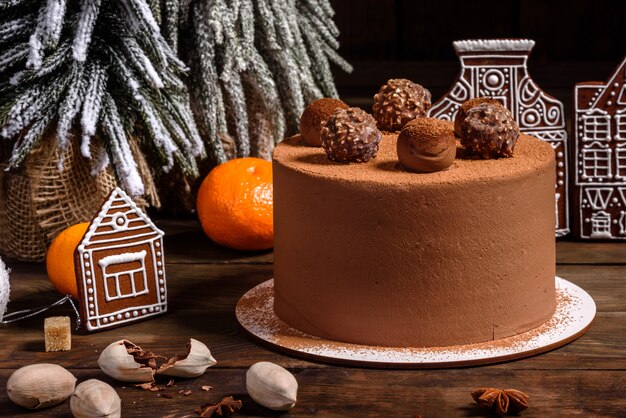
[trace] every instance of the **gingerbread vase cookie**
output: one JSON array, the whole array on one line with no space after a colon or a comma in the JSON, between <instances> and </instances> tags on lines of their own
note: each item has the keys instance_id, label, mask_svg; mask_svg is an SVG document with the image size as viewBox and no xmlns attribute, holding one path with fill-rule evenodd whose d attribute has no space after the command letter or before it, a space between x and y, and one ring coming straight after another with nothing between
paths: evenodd
<instances>
[{"instance_id":1,"label":"gingerbread vase cookie","mask_svg":"<svg viewBox=\"0 0 626 418\"><path fill-rule=\"evenodd\" d=\"M82 327L87 331L97 331L126 324L164 313L167 309L167 293L163 244L163 234L122 189L115 188L89 226L86 233L74 252L74 262L78 285L78 295Z\"/></svg>"},{"instance_id":2,"label":"gingerbread vase cookie","mask_svg":"<svg viewBox=\"0 0 626 418\"><path fill-rule=\"evenodd\" d=\"M574 125L573 176L574 180L573 193L573 232L578 238L622 240L626 240L626 57L606 82L590 82L578 83L575 88L574 100L575 114Z\"/></svg>"},{"instance_id":3,"label":"gingerbread vase cookie","mask_svg":"<svg viewBox=\"0 0 626 418\"><path fill-rule=\"evenodd\" d=\"M535 42L527 39L495 39L493 40L471 40L457 41L452 43L461 62L461 72L454 84L444 96L431 107L430 116L446 120L454 121L457 112L463 102L476 97L490 97L498 100L509 109L519 125L520 131L550 143L555 151L557 170L555 184L555 228L557 237L564 236L569 232L567 168L568 163L567 134L565 128L563 106L561 102L543 92L528 74L527 61Z\"/></svg>"}]
</instances>

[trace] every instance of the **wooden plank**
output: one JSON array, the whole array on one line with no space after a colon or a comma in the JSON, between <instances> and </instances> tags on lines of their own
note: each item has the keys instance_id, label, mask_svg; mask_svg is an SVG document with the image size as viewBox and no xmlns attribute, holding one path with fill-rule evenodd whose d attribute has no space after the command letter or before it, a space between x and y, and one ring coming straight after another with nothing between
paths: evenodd
<instances>
[{"instance_id":1,"label":"wooden plank","mask_svg":"<svg viewBox=\"0 0 626 418\"><path fill-rule=\"evenodd\" d=\"M192 219L179 221L169 219L157 220L157 225L166 232L165 240L167 261L168 265L181 263L192 264L270 264L274 261L272 251L240 251L227 249L212 242L203 232L198 222ZM565 239L557 241L557 264L626 264L626 243L618 243L574 241Z\"/></svg>"},{"instance_id":2,"label":"wooden plank","mask_svg":"<svg viewBox=\"0 0 626 418\"><path fill-rule=\"evenodd\" d=\"M336 417L343 416L411 417L417 414L427 417L486 416L485 412L477 408L470 395L471 391L481 387L510 387L525 391L530 395L530 408L521 415L526 418L541 417L568 417L577 416L614 417L626 415L626 398L622 397L626 386L626 371L591 371L569 370L545 371L508 371L486 367L478 368L432 371L388 371L351 368L316 369L291 369L299 383L297 405L288 413L289 417L312 416ZM81 381L91 378L98 378L114 386L122 399L122 416L149 417L172 417L197 416L193 412L200 404L219 401L222 397L231 395L244 402L240 416L276 416L277 414L257 405L247 396L245 386L245 368L227 370L210 368L201 378L179 381L176 386L161 392L144 391L112 381L98 370L71 370ZM6 398L5 390L0 391L0 408L4 416L22 415L25 411L14 405ZM56 406L27 416L69 416L69 402ZM0 381L5 382L11 371L0 370ZM214 386L210 392L204 392L199 389L203 385ZM192 395L184 396L177 392L186 389L192 390ZM169 400L163 394L173 396Z\"/></svg>"},{"instance_id":3,"label":"wooden plank","mask_svg":"<svg viewBox=\"0 0 626 418\"><path fill-rule=\"evenodd\" d=\"M557 264L626 264L626 242L622 243L615 242L611 243L606 242L570 241L565 240L557 242Z\"/></svg>"},{"instance_id":4,"label":"wooden plank","mask_svg":"<svg viewBox=\"0 0 626 418\"><path fill-rule=\"evenodd\" d=\"M199 222L195 219L178 220L168 219L163 219L156 222L157 226L165 231L166 260L168 264L178 263L201 264L205 263L216 264L267 264L273 262L273 251L238 251L219 246L210 240L204 233Z\"/></svg>"},{"instance_id":5,"label":"wooden plank","mask_svg":"<svg viewBox=\"0 0 626 418\"><path fill-rule=\"evenodd\" d=\"M167 315L133 325L95 334L74 336L74 349L68 353L42 353L43 315L0 328L0 341L12 341L0 346L0 368L14 368L34 362L53 361L69 366L91 368L95 366L99 352L111 342L124 338L166 355L173 355L183 351L188 338L193 337L205 342L213 351L221 367L239 367L261 360L285 362L293 367L325 367L321 364L312 363L276 353L256 343L241 330L234 315L234 308L238 300L247 290L271 277L271 265L200 265L175 264L168 266L170 310ZM564 348L539 356L498 366L504 369L555 369L567 367L597 369L626 368L626 305L625 266L588 266L568 265L559 267L557 274L582 286L595 298L599 312L595 322L585 336ZM48 304L56 300L58 296L46 278L41 265L15 265L12 275L13 289L12 301L9 305L10 311ZM50 314L72 314L68 307L53 309Z\"/></svg>"}]
</instances>

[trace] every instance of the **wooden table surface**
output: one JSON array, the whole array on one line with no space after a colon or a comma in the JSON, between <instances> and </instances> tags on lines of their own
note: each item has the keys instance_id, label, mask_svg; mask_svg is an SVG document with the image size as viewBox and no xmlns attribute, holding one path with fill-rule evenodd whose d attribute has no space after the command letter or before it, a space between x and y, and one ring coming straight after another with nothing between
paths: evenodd
<instances>
[{"instance_id":1,"label":"wooden table surface","mask_svg":"<svg viewBox=\"0 0 626 418\"><path fill-rule=\"evenodd\" d=\"M197 416L194 412L201 404L218 401L229 394L244 402L239 416L370 416L475 417L486 415L474 405L469 393L476 388L484 386L517 388L531 395L531 407L520 415L524 417L626 417L626 243L587 243L563 241L558 243L557 274L584 288L595 299L598 311L594 323L584 336L564 347L526 359L488 366L437 370L381 370L352 367L340 367L307 361L278 353L256 343L239 327L234 314L236 302L247 290L272 277L272 253L235 253L216 247L201 233L197 223L190 221L163 221L159 224L166 232L166 249L170 310L167 315L125 327L89 335L74 335L71 352L45 353L43 347L43 315L0 327L0 416L71 416L68 401L46 410L29 412L11 403L6 396L6 381L14 370L28 364L44 362L61 364L80 379L97 378L112 384L122 398L122 417L161 417ZM176 386L161 392L150 392L116 382L104 375L96 365L100 351L114 341L125 337L146 349L168 356L183 352L190 336L208 345L218 363L197 379L177 381ZM278 363L295 374L299 384L298 403L288 414L278 414L256 405L245 393L245 372L250 365L261 360ZM9 312L48 304L60 298L46 278L44 264L10 263L12 290ZM47 316L70 314L69 307L53 308ZM206 393L199 388L208 384L214 388ZM187 397L177 392L184 389L193 390Z\"/></svg>"}]
</instances>

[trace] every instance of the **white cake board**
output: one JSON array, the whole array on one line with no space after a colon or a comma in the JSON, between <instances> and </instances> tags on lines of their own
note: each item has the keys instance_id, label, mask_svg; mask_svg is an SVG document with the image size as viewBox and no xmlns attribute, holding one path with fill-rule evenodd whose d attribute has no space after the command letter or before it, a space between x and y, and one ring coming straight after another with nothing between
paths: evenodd
<instances>
[{"instance_id":1,"label":"white cake board","mask_svg":"<svg viewBox=\"0 0 626 418\"><path fill-rule=\"evenodd\" d=\"M290 327L277 317L273 310L273 279L265 282L248 291L239 301L236 308L236 316L241 325L253 336L279 350L302 357L326 362L374 367L401 368L438 368L488 364L522 358L548 351L566 344L581 336L590 325L595 316L596 306L590 295L581 288L566 280L556 276L557 305L553 317L541 326L527 332L503 339L470 345L428 348L371 346L338 342L309 335Z\"/></svg>"}]
</instances>

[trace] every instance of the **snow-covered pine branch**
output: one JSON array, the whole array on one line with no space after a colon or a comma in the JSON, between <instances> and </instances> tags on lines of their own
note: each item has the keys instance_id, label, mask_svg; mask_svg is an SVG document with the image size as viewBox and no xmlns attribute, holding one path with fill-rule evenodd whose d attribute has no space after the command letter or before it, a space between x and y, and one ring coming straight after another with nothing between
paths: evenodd
<instances>
[{"instance_id":1,"label":"snow-covered pine branch","mask_svg":"<svg viewBox=\"0 0 626 418\"><path fill-rule=\"evenodd\" d=\"M81 4L81 10L77 17L77 25L72 47L73 51L73 58L77 61L84 62L86 59L87 51L92 39L94 27L99 14L101 2L103 0L83 0Z\"/></svg>"},{"instance_id":2,"label":"snow-covered pine branch","mask_svg":"<svg viewBox=\"0 0 626 418\"><path fill-rule=\"evenodd\" d=\"M44 132L53 132L45 138L55 140L61 149L67 147L71 138L78 136L82 155L91 158L93 137L97 135L101 146L92 159L95 173L111 163L121 185L133 196L143 193L145 188L133 155L135 143L141 143L144 152L154 153L162 163L165 170L177 165L187 174L193 176L199 174L195 158L206 153L191 111L188 91L182 79L187 68L161 34L159 27L160 18L154 18L151 9L159 2L140 0L106 0L106 7L102 0L30 0L26 3L11 0L12 5L0 7L0 39L5 41L0 58L0 77L11 82L0 83L2 115L0 137L14 142L14 150L9 160L9 168L17 168L37 146ZM171 3L164 9L175 12L177 0L167 0Z\"/></svg>"},{"instance_id":3,"label":"snow-covered pine branch","mask_svg":"<svg viewBox=\"0 0 626 418\"><path fill-rule=\"evenodd\" d=\"M236 156L243 156L260 149L257 144L268 140L266 131L253 125L259 120L271 125L271 131L275 136L268 141L275 142L297 131L300 115L307 103L322 96L336 97L337 93L330 68L331 62L350 72L352 67L337 54L339 31L332 19L334 12L328 0L235 0L191 0L190 12L185 13L186 7L182 3L179 42L189 42L179 50L186 53L186 61L191 67L191 89L194 112L210 152L216 162L223 162L225 157L220 138L234 138L237 147ZM250 107L255 101L262 105L254 106L253 115Z\"/></svg>"}]
</instances>

